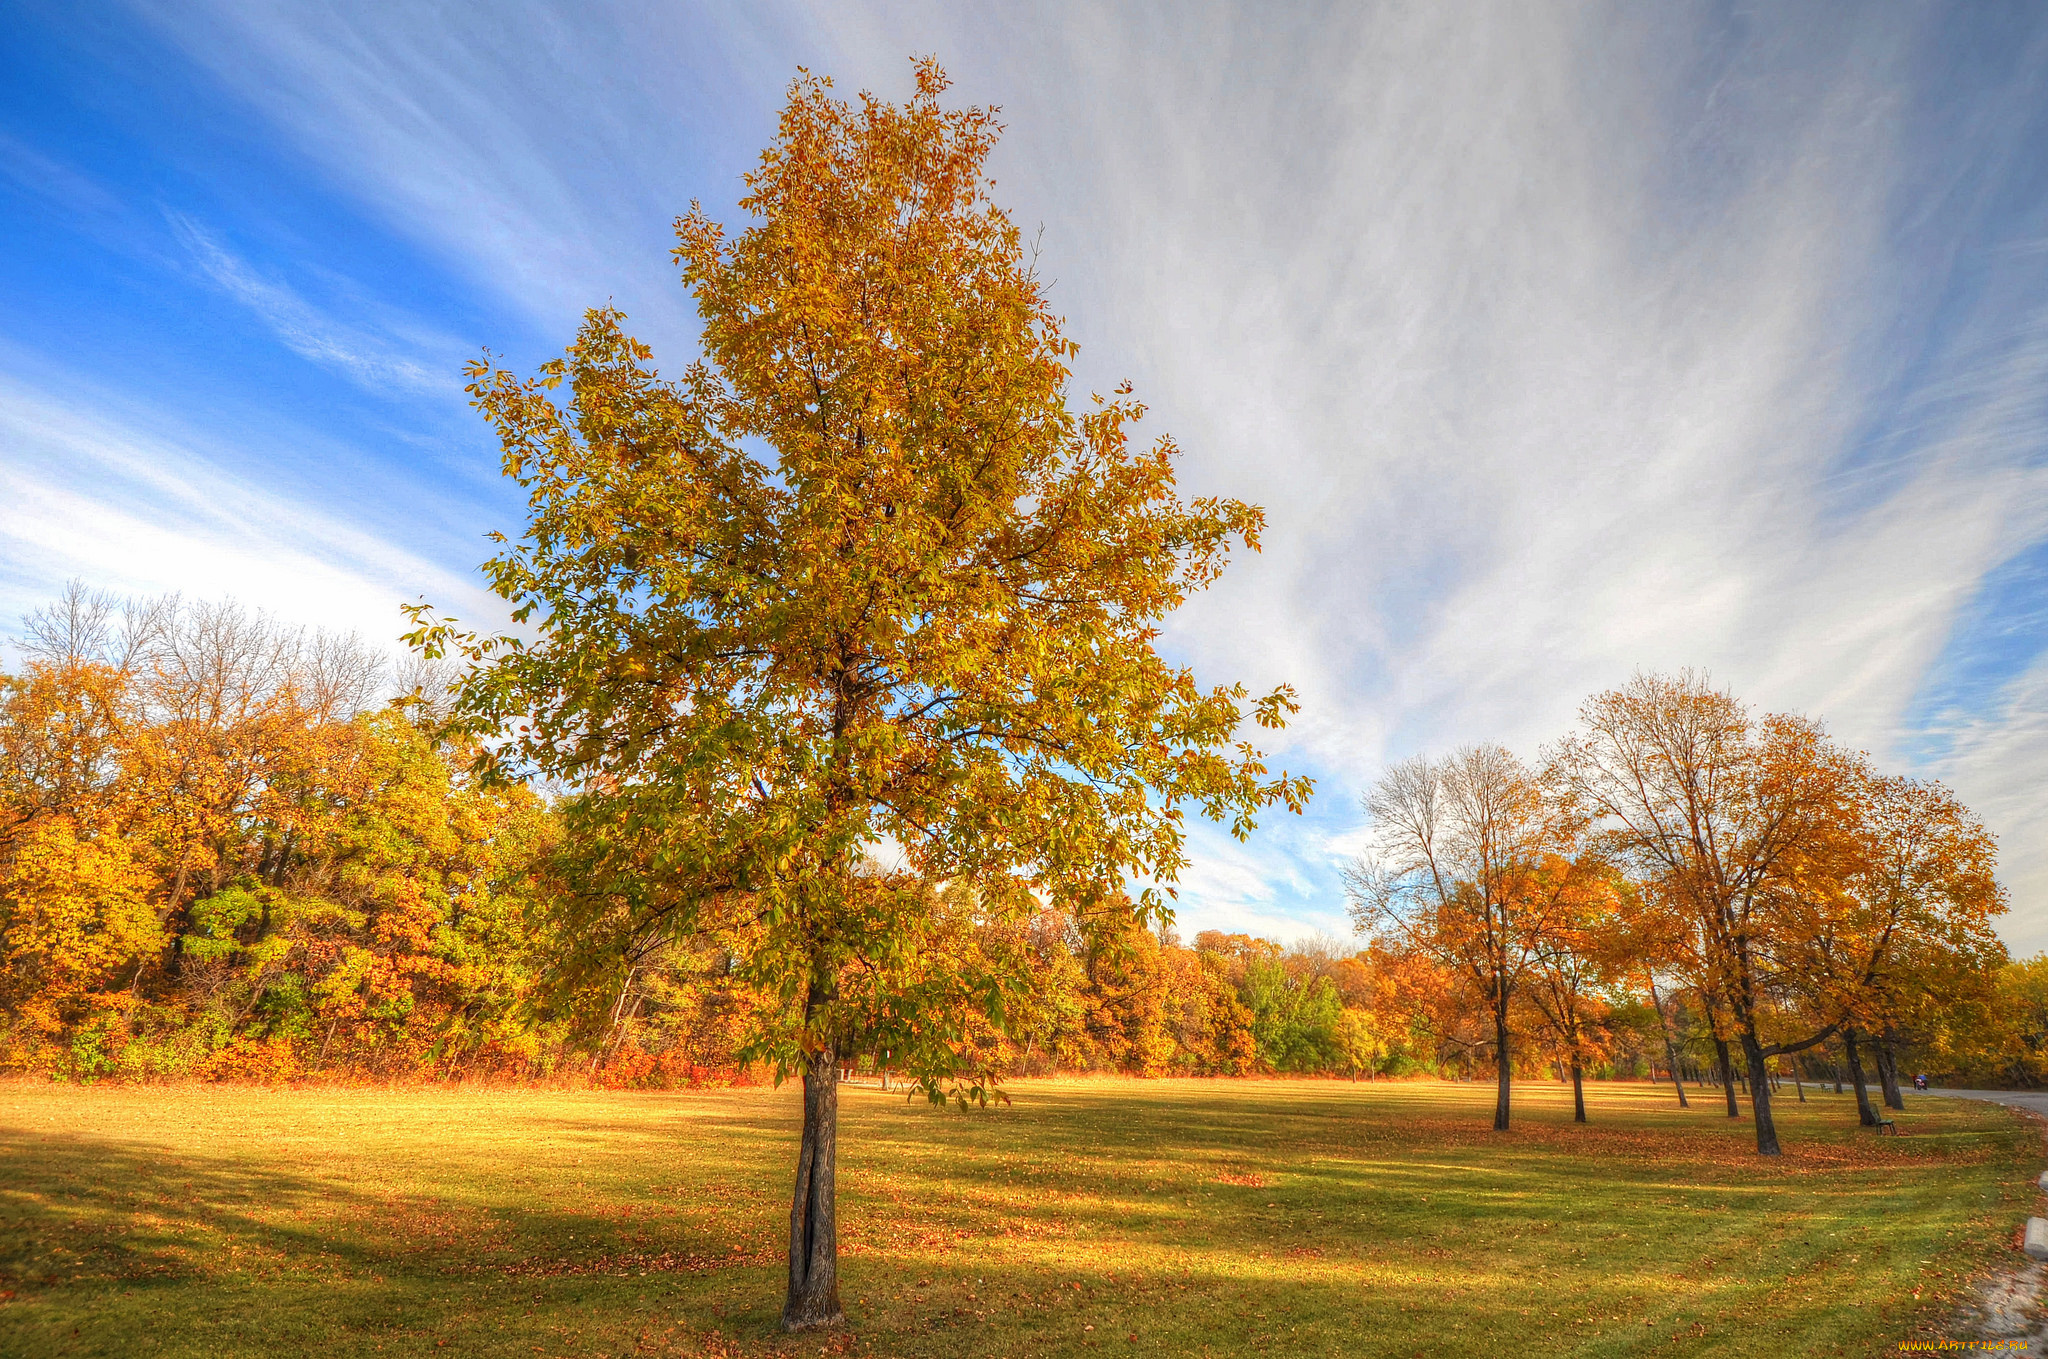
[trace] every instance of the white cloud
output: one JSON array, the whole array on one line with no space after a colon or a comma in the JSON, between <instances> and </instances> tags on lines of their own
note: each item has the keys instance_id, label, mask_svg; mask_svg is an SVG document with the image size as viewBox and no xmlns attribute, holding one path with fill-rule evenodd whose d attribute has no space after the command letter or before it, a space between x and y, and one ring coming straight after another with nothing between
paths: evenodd
<instances>
[{"instance_id":1,"label":"white cloud","mask_svg":"<svg viewBox=\"0 0 2048 1359\"><path fill-rule=\"evenodd\" d=\"M1857 441L1897 363L1885 352L1905 281L1927 262L1894 253L1894 204L1920 191L1905 147L1911 26L1864 26L1856 34L1760 34L1714 84L1672 87L1647 35L1605 11L1526 7L1469 14L1424 7L1381 10L1313 37L1194 21L1164 37L1140 24L1091 26L1068 51L1096 99L1088 144L1104 156L1054 236L1092 243L1090 317L1143 356L1141 389L1190 453L1190 479L1264 503L1273 521L1265 553L1184 614L1173 636L1212 673L1296 682L1305 706L1293 738L1343 802L1390 756L1492 736L1528 749L1561 731L1581 697L1642 667L1706 666L1754 702L1824 715L1845 738L1902 760L1902 718L1986 571L2048 530L2048 476L2026 456L2042 445L2040 344L1989 344L1940 409L1923 411L1877 469L1857 463ZM2045 766L2022 742L2024 708L1987 720L1984 739L2038 779ZM2048 826L2001 807L2009 866L2027 863ZM2016 871L2014 936L2048 922L2048 891Z\"/></svg>"},{"instance_id":2,"label":"white cloud","mask_svg":"<svg viewBox=\"0 0 2048 1359\"><path fill-rule=\"evenodd\" d=\"M2000 836L2000 876L2014 900L2015 912L2001 930L2016 953L2029 954L2048 950L2048 913L2039 908L2048 898L2048 798L2043 798L2044 775L2048 775L2048 659L2044 659L2008 684L1984 710L1962 720L1950 733L1951 747L1932 769Z\"/></svg>"},{"instance_id":3,"label":"white cloud","mask_svg":"<svg viewBox=\"0 0 2048 1359\"><path fill-rule=\"evenodd\" d=\"M95 587L140 595L179 592L189 597L232 597L291 621L359 634L392 652L405 625L397 605L422 595L478 621L497 621L502 612L469 578L397 545L389 530L363 525L254 485L191 442L166 433L167 417L132 423L111 418L89 403L57 397L0 375L0 616L11 619L47 601L71 577Z\"/></svg>"}]
</instances>

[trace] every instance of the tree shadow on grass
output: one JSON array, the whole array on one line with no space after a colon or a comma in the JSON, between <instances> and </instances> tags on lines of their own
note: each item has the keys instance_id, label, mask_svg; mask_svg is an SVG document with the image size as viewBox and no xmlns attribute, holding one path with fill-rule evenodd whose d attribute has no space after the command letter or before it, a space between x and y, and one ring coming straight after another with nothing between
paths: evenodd
<instances>
[{"instance_id":1,"label":"tree shadow on grass","mask_svg":"<svg viewBox=\"0 0 2048 1359\"><path fill-rule=\"evenodd\" d=\"M658 1307L710 1321L715 1294L767 1290L773 1256L758 1240L735 1250L721 1220L711 1232L681 1217L622 1212L619 1194L596 1189L582 1206L551 1205L484 1190L454 1165L399 1187L379 1180L376 1165L326 1174L319 1162L280 1168L262 1146L218 1153L0 1126L0 1355L248 1355L442 1353L490 1355L586 1354L578 1337L603 1335L604 1353L623 1353Z\"/></svg>"},{"instance_id":2,"label":"tree shadow on grass","mask_svg":"<svg viewBox=\"0 0 2048 1359\"><path fill-rule=\"evenodd\" d=\"M319 1222L361 1206L361 1200L328 1182L263 1166L254 1160L168 1153L156 1147L0 1127L0 1278L9 1289L83 1283L149 1283L188 1274L222 1258L302 1259L345 1270L373 1265L377 1253L321 1230Z\"/></svg>"},{"instance_id":3,"label":"tree shadow on grass","mask_svg":"<svg viewBox=\"0 0 2048 1359\"><path fill-rule=\"evenodd\" d=\"M533 1278L703 1271L760 1262L763 1244L754 1233L737 1242L722 1220L707 1230L684 1214L645 1211L670 1205L609 1185L592 1186L578 1206L542 1202L460 1166L447 1167L442 1182L406 1191L267 1164L261 1152L210 1155L189 1150L0 1127L0 1291L296 1276L326 1280L397 1275L458 1279L483 1274Z\"/></svg>"}]
</instances>

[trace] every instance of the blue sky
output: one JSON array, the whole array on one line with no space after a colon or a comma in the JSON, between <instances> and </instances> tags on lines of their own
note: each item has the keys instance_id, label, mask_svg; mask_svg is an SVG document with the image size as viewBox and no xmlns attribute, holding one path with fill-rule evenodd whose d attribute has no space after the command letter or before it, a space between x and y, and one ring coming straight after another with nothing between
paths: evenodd
<instances>
[{"instance_id":1,"label":"blue sky","mask_svg":"<svg viewBox=\"0 0 2048 1359\"><path fill-rule=\"evenodd\" d=\"M75 576L114 590L236 596L291 619L394 638L398 602L423 596L470 618L494 617L475 572L489 528L517 528L520 508L460 390L460 365L486 346L527 368L561 347L585 306L615 300L671 368L692 354L692 315L667 258L671 220L696 197L725 219L798 65L900 98L914 53L939 56L960 100L1003 107L997 195L1041 244L1089 386L1130 378L1186 450L1185 485L1266 505L1268 546L1177 620L1168 644L1209 678L1295 683L1305 707L1278 756L1321 780L1314 808L1240 845L1205 833L1184 883L1182 921L1288 936L1345 929L1336 869L1356 843L1358 793L1389 758L1492 738L1533 754L1588 695L1642 667L1702 666L1758 706L1807 711L1890 766L1948 780L1999 832L2016 950L2048 942L2048 9L2032 6L1412 5L292 5L5 5L0 95L0 618L13 618Z\"/></svg>"}]
</instances>

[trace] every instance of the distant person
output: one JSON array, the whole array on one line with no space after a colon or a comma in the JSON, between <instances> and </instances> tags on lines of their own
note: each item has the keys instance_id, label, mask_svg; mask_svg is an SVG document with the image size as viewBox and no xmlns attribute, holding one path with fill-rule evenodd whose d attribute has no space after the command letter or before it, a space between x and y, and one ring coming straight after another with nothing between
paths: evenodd
<instances>
[{"instance_id":1,"label":"distant person","mask_svg":"<svg viewBox=\"0 0 2048 1359\"><path fill-rule=\"evenodd\" d=\"M1924 1091L1928 1089L1928 1082L1927 1077L1923 1074L1916 1074L1913 1083L1916 1091Z\"/></svg>"}]
</instances>

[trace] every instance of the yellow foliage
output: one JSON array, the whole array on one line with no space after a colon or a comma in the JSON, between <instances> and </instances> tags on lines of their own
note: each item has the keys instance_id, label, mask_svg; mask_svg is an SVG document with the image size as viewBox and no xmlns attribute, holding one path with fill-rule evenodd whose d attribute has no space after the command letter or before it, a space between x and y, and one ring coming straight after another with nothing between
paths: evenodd
<instances>
[{"instance_id":1,"label":"yellow foliage","mask_svg":"<svg viewBox=\"0 0 2048 1359\"><path fill-rule=\"evenodd\" d=\"M39 987L45 992L77 992L100 985L152 956L167 943L164 930L148 897L152 878L127 841L114 831L83 837L66 817L48 819L22 834L0 888L0 936L11 988Z\"/></svg>"}]
</instances>

